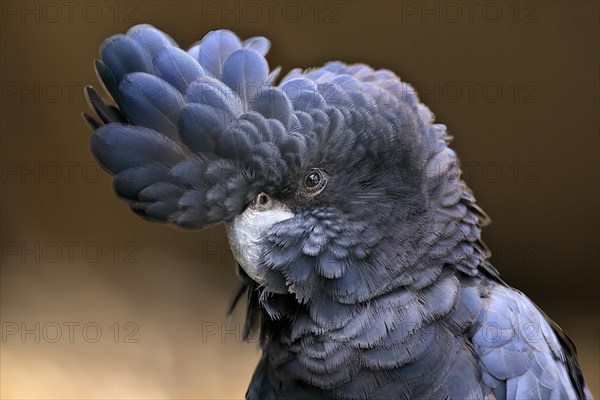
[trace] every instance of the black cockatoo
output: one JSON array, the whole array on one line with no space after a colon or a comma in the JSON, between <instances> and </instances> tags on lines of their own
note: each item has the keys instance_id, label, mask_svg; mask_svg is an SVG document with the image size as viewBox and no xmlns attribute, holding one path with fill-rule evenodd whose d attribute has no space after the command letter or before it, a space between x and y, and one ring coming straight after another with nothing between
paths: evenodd
<instances>
[{"instance_id":1,"label":"black cockatoo","mask_svg":"<svg viewBox=\"0 0 600 400\"><path fill-rule=\"evenodd\" d=\"M106 104L91 86L85 90L97 117L83 116L93 130L91 149L98 162L114 176L114 190L136 213L150 220L200 229L223 221L243 285L235 300L248 293L246 333L259 328L263 353L246 394L247 399L590 399L571 340L524 295L503 282L487 259L490 255L479 233L489 220L461 178L461 170L444 125L434 123L432 114L419 100L413 89L388 70L374 70L366 65L334 62L306 71L295 69L278 82L279 67L271 72L264 57L271 45L264 36L243 40L228 30L213 31L184 51L169 36L149 25L138 25L123 35L112 36L102 44L95 71L117 106Z\"/></svg>"}]
</instances>

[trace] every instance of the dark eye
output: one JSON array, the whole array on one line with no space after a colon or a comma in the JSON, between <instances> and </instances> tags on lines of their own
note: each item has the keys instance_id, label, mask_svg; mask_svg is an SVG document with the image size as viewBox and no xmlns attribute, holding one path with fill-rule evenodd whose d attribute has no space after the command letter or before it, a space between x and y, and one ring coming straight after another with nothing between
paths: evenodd
<instances>
[{"instance_id":1,"label":"dark eye","mask_svg":"<svg viewBox=\"0 0 600 400\"><path fill-rule=\"evenodd\" d=\"M326 184L327 179L326 174L322 171L318 169L311 169L306 175L303 183L306 190L308 192L311 194L315 194L324 188Z\"/></svg>"}]
</instances>

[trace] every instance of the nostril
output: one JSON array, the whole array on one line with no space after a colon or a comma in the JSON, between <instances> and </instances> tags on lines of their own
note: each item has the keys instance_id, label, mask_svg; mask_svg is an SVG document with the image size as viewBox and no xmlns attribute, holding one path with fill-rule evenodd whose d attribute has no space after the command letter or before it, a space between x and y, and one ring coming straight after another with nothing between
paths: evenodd
<instances>
[{"instance_id":1,"label":"nostril","mask_svg":"<svg viewBox=\"0 0 600 400\"><path fill-rule=\"evenodd\" d=\"M257 198L256 201L258 205L263 206L267 205L270 201L270 197L265 193L260 193Z\"/></svg>"}]
</instances>

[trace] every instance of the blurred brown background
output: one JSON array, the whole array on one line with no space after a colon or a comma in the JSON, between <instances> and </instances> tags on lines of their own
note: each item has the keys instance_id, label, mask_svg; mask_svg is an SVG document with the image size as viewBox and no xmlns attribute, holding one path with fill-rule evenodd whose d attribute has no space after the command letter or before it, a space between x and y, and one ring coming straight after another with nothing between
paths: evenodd
<instances>
[{"instance_id":1,"label":"blurred brown background","mask_svg":"<svg viewBox=\"0 0 600 400\"><path fill-rule=\"evenodd\" d=\"M3 1L1 5L1 301L1 397L11 398L242 398L259 354L256 343L243 344L240 340L241 311L228 320L224 312L237 281L222 225L200 232L187 232L145 222L132 214L111 192L109 177L97 168L88 151L89 132L78 114L87 108L81 93L85 84L97 82L91 64L103 39L139 23L152 23L186 47L214 28L230 28L243 38L263 34L273 42L269 65L290 68L317 66L329 60L370 63L373 67L390 69L415 86L424 100L455 137L454 146L463 160L466 179L495 223L483 231L504 279L526 293L567 331L577 344L584 373L595 396L599 396L598 293L599 48L598 1L467 2L375 1L321 2L264 2L122 1L73 2Z\"/></svg>"}]
</instances>

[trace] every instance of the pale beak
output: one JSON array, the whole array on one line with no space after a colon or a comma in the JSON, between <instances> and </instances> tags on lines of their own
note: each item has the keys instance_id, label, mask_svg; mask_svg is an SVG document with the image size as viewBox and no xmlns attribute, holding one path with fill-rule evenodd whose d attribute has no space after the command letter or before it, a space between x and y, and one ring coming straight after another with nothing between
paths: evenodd
<instances>
[{"instance_id":1,"label":"pale beak","mask_svg":"<svg viewBox=\"0 0 600 400\"><path fill-rule=\"evenodd\" d=\"M260 193L253 202L248 205L243 213L231 220L226 222L226 230L232 252L235 258L249 276L258 283L262 284L264 280L265 268L261 268L261 263L268 244L265 240L265 235L270 227L277 223L294 217L294 215L288 207L283 203L274 199L265 193Z\"/></svg>"}]
</instances>

